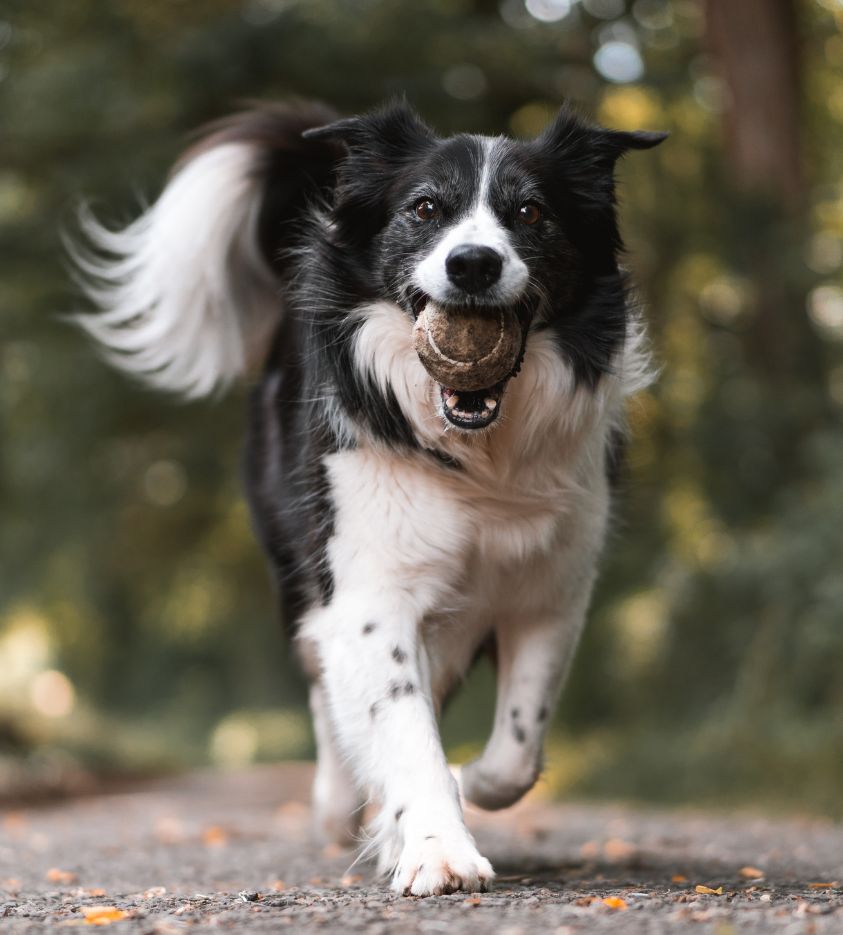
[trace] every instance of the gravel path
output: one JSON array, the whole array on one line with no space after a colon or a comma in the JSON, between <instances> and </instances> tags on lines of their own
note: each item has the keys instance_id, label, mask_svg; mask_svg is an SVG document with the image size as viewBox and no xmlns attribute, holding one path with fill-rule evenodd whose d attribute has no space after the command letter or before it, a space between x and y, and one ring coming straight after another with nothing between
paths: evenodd
<instances>
[{"instance_id":1,"label":"gravel path","mask_svg":"<svg viewBox=\"0 0 843 935\"><path fill-rule=\"evenodd\" d=\"M492 893L420 899L395 898L366 865L349 868L349 853L320 849L309 841L308 765L284 765L223 774L203 773L146 784L130 791L66 801L46 807L14 809L0 814L0 933L28 933L96 923L115 925L114 934L200 932L204 930L392 933L480 932L498 935L620 932L629 935L686 932L716 935L820 935L843 932L843 827L815 820L774 821L755 817L641 810L615 806L549 805L534 798L501 815L471 814L471 823L481 848L497 868L498 880Z\"/></svg>"}]
</instances>

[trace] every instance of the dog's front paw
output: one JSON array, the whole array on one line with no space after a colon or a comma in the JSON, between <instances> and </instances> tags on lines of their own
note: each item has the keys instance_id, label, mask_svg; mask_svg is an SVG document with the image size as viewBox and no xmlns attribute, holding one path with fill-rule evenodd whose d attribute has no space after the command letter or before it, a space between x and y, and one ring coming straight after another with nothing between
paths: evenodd
<instances>
[{"instance_id":1,"label":"dog's front paw","mask_svg":"<svg viewBox=\"0 0 843 935\"><path fill-rule=\"evenodd\" d=\"M392 882L392 890L405 895L421 896L440 895L461 891L485 891L495 876L492 866L477 850L470 836L465 830L458 834L432 834L424 836L421 840L409 840L405 843Z\"/></svg>"}]
</instances>

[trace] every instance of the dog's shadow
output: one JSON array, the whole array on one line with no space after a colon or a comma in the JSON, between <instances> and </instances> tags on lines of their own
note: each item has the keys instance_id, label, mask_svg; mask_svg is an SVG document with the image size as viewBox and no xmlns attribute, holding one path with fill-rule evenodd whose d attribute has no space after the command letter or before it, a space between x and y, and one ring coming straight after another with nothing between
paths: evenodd
<instances>
[{"instance_id":1,"label":"dog's shadow","mask_svg":"<svg viewBox=\"0 0 843 935\"><path fill-rule=\"evenodd\" d=\"M689 856L685 859L659 859L656 855L644 853L620 861L567 859L563 855L559 861L524 858L509 858L499 854L490 854L496 873L495 888L530 889L571 889L582 891L583 895L597 894L611 888L631 888L660 893L693 890L696 885L713 886L727 886L731 889L747 888L758 882L741 877L738 867L732 862Z\"/></svg>"}]
</instances>

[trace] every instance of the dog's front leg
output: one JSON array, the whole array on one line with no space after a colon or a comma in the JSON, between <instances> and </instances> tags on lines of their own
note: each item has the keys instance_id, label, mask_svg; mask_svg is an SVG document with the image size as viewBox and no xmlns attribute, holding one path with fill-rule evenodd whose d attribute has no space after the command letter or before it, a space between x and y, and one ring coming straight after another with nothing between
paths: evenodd
<instances>
[{"instance_id":1,"label":"dog's front leg","mask_svg":"<svg viewBox=\"0 0 843 935\"><path fill-rule=\"evenodd\" d=\"M513 608L495 621L498 669L497 701L493 731L481 756L463 767L459 777L465 799L485 809L500 809L514 804L534 785L542 769L544 738L566 677L581 633L589 604L605 522L605 499L597 498L593 508L571 518L569 534L543 562L536 561L520 595L514 594ZM520 597L524 606L516 608Z\"/></svg>"},{"instance_id":2,"label":"dog's front leg","mask_svg":"<svg viewBox=\"0 0 843 935\"><path fill-rule=\"evenodd\" d=\"M399 591L392 595L362 591L338 592L329 606L316 614L307 627L307 636L316 643L322 665L322 683L328 699L337 739L362 783L378 797L382 808L376 824L381 869L392 871L393 890L419 896L484 888L494 875L490 864L479 853L464 823L457 786L449 771L441 745L430 695L428 667L419 633L421 620L418 608Z\"/></svg>"},{"instance_id":3,"label":"dog's front leg","mask_svg":"<svg viewBox=\"0 0 843 935\"><path fill-rule=\"evenodd\" d=\"M541 619L509 621L497 630L498 686L495 720L492 733L481 756L463 767L459 773L462 792L467 800L485 809L501 809L514 804L534 785L541 771L545 733L556 704L581 623L554 616Z\"/></svg>"}]
</instances>

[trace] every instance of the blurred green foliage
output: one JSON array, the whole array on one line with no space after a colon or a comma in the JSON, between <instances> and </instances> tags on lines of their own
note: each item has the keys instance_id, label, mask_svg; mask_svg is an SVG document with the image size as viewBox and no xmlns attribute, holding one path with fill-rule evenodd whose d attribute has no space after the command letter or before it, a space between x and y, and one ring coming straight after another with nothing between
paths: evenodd
<instances>
[{"instance_id":1,"label":"blurred green foliage","mask_svg":"<svg viewBox=\"0 0 843 935\"><path fill-rule=\"evenodd\" d=\"M620 174L630 264L645 297L662 379L631 406L634 441L596 604L557 722L547 781L552 791L671 800L768 801L840 814L843 777L843 281L843 5L836 0L798 0L802 113L797 127L807 184L798 210L736 182L724 122L732 97L705 42L706 8L695 0L370 0L80 0L67 4L5 0L0 10L0 504L0 783L26 763L36 771L64 751L80 762L135 767L304 755L312 750L302 684L281 634L269 581L238 490L244 392L211 402L173 405L112 373L60 315L80 305L62 258L61 236L80 197L89 195L107 220L126 220L158 190L188 131L252 98L316 95L351 113L403 91L440 131L536 133L563 97L612 126L671 130L671 141L653 154L630 157ZM445 719L445 736L453 751L465 754L481 744L490 719L491 674L480 669Z\"/></svg>"}]
</instances>

